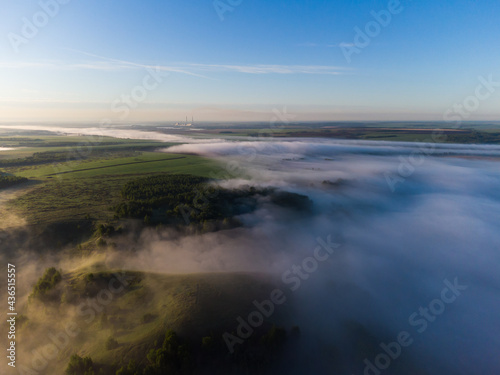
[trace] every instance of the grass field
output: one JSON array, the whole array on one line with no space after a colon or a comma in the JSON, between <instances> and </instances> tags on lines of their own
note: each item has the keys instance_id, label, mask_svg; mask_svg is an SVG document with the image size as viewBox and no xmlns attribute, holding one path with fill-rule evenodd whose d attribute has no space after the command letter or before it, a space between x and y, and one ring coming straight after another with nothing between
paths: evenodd
<instances>
[{"instance_id":1,"label":"grass field","mask_svg":"<svg viewBox=\"0 0 500 375\"><path fill-rule=\"evenodd\" d=\"M258 129L231 129L212 129L206 132L214 136L229 137L240 137L244 136L257 138L262 137L287 138L291 137L348 139L357 140L375 140L415 142L435 142L432 138L433 130L439 130L448 137L441 142L448 143L491 143L496 144L500 143L500 131L497 127L496 129L470 128L465 127L458 129L442 129L437 126L433 127L411 128L397 128L394 124L390 126L377 128L373 127L338 127L334 126L326 127L308 127L303 125L295 127L275 128L270 127Z\"/></svg>"},{"instance_id":2,"label":"grass field","mask_svg":"<svg viewBox=\"0 0 500 375\"><path fill-rule=\"evenodd\" d=\"M76 153L83 153L92 156L92 152L101 151L107 151L111 153L116 151L146 148L165 147L170 145L166 143L147 140L134 140L105 137L79 136L53 136L18 136L14 137L0 136L0 147L15 147L12 150L0 152L0 159L7 159L20 158L30 156L37 152L63 152L72 151Z\"/></svg>"},{"instance_id":3,"label":"grass field","mask_svg":"<svg viewBox=\"0 0 500 375\"><path fill-rule=\"evenodd\" d=\"M14 147L14 149L0 152L0 158L19 158L30 156L35 152L82 152L87 158L59 163L5 167L1 172L30 179L29 183L18 188L14 199L3 201L0 210L7 211L30 224L76 221L89 218L98 222L112 221L114 214L109 208L118 202L122 186L128 181L140 176L162 173L176 174L180 173L208 177L219 170L218 164L208 159L191 155L168 154L163 152L145 151L137 151L137 148L164 148L170 145L165 143L139 140L119 139L104 137L99 139L85 136L27 136L10 137L2 136L0 140L0 147Z\"/></svg>"},{"instance_id":4,"label":"grass field","mask_svg":"<svg viewBox=\"0 0 500 375\"><path fill-rule=\"evenodd\" d=\"M190 155L169 154L160 152L142 152L141 155L129 157L105 157L94 160L78 160L60 164L56 164L26 167L13 168L5 169L16 175L33 179L43 180L54 179L75 179L90 178L98 176L119 175L129 174L134 175L145 173L163 172L174 173L186 173L198 175L207 176L210 170L216 167L215 163L207 159Z\"/></svg>"},{"instance_id":5,"label":"grass field","mask_svg":"<svg viewBox=\"0 0 500 375\"><path fill-rule=\"evenodd\" d=\"M165 173L183 173L209 177L211 172L216 172L219 168L217 164L210 160L192 155L182 155L150 152L146 152L136 157L74 162L56 166L47 165L28 168L24 167L14 174L23 176L39 182L36 186L31 188L27 193L10 202L10 207L28 220L29 224L45 223L57 221L80 220L85 217L89 217L97 221L109 221L113 219L114 213L108 209L119 202L121 187L128 181L136 177L150 174Z\"/></svg>"},{"instance_id":6,"label":"grass field","mask_svg":"<svg viewBox=\"0 0 500 375\"><path fill-rule=\"evenodd\" d=\"M118 145L122 144L139 143L156 143L148 140L134 140L101 136L71 135L31 135L26 135L0 135L0 147L16 147L29 145L33 147L65 147L79 145L87 145L91 144L95 146L101 145L112 144Z\"/></svg>"}]
</instances>

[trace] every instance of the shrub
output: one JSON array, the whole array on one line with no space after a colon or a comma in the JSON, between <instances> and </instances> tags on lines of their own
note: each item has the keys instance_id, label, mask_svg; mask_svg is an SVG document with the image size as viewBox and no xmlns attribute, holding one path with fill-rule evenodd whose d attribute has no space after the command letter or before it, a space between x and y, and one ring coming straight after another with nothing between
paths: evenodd
<instances>
[{"instance_id":1,"label":"shrub","mask_svg":"<svg viewBox=\"0 0 500 375\"><path fill-rule=\"evenodd\" d=\"M105 345L106 349L107 350L111 350L116 349L119 345L117 340L110 336L106 341Z\"/></svg>"},{"instance_id":2,"label":"shrub","mask_svg":"<svg viewBox=\"0 0 500 375\"><path fill-rule=\"evenodd\" d=\"M141 322L145 324L154 321L156 317L154 314L147 313L143 315L141 319Z\"/></svg>"},{"instance_id":3,"label":"shrub","mask_svg":"<svg viewBox=\"0 0 500 375\"><path fill-rule=\"evenodd\" d=\"M95 373L93 367L93 362L91 358L87 357L83 358L74 353L71 357L68 365L65 371L65 375L94 375Z\"/></svg>"},{"instance_id":4,"label":"shrub","mask_svg":"<svg viewBox=\"0 0 500 375\"><path fill-rule=\"evenodd\" d=\"M47 269L42 277L38 281L35 285L32 293L29 297L36 297L43 298L47 296L48 292L55 288L55 287L62 279L61 273L53 267Z\"/></svg>"},{"instance_id":5,"label":"shrub","mask_svg":"<svg viewBox=\"0 0 500 375\"><path fill-rule=\"evenodd\" d=\"M14 176L2 175L0 173L0 189L7 188L24 182L28 180L27 178Z\"/></svg>"}]
</instances>

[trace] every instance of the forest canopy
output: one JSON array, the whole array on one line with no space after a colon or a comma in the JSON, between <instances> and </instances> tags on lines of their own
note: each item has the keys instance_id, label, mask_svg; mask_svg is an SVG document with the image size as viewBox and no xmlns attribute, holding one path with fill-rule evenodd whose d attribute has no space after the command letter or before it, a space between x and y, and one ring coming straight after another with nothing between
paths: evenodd
<instances>
[{"instance_id":1,"label":"forest canopy","mask_svg":"<svg viewBox=\"0 0 500 375\"><path fill-rule=\"evenodd\" d=\"M312 204L308 197L293 193L276 191L272 188L257 188L249 186L233 189L226 189L213 184L210 179L202 177L182 174L174 175L163 174L141 178L129 182L123 187L121 194L123 201L113 208L117 218L131 218L144 219L145 224L174 224L203 223L209 221L219 221L256 210L259 198L270 196L272 203L281 206L300 210L309 209Z\"/></svg>"}]
</instances>

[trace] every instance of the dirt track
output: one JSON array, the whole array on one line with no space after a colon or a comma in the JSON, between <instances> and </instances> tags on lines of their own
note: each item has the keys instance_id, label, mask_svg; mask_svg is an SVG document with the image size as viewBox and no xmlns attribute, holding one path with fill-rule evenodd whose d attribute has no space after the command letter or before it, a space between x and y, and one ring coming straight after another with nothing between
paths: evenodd
<instances>
[{"instance_id":1,"label":"dirt track","mask_svg":"<svg viewBox=\"0 0 500 375\"><path fill-rule=\"evenodd\" d=\"M167 161L180 159L184 159L186 157L182 156L184 157L178 157L167 159L160 159L145 161L133 162L127 163L117 164L106 166L90 168L83 169L79 169L67 171L55 173L47 175L48 176L52 176L70 173L85 171L101 169L117 167L118 166L122 166L136 164L150 163L152 162Z\"/></svg>"}]
</instances>

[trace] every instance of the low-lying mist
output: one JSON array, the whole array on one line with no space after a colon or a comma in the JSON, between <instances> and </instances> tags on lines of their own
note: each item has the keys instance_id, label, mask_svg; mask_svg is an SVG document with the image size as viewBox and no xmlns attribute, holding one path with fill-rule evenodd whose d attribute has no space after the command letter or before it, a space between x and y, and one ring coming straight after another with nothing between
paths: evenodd
<instances>
[{"instance_id":1,"label":"low-lying mist","mask_svg":"<svg viewBox=\"0 0 500 375\"><path fill-rule=\"evenodd\" d=\"M194 152L220 159L233 179L223 182L226 187L250 183L243 177L250 176L252 185L278 186L282 189L306 195L314 202L313 213L291 213L263 204L257 212L242 218L249 227L232 233L209 234L199 239L190 239L187 247L203 268L207 259L216 260L222 266L259 267L284 274L292 264L303 265L303 260L311 256L319 238L330 236L341 246L313 272L304 276L300 288L292 292L285 280L283 288L293 294L296 302L296 322L303 333L303 347L288 359L297 374L314 368L317 373L454 374L497 373L500 369L497 353L500 346L500 275L497 270L500 263L500 171L497 157L500 147L496 146L394 143L309 141L300 140L283 142L248 142L174 146L170 152ZM401 349L401 355L387 363L377 354L386 353L379 345L396 341L401 331L411 334L411 344ZM449 304L441 300L441 293L450 285L459 285L456 298ZM152 242L152 251L159 246L157 242Z\"/></svg>"},{"instance_id":2,"label":"low-lying mist","mask_svg":"<svg viewBox=\"0 0 500 375\"><path fill-rule=\"evenodd\" d=\"M500 146L415 144L409 143L306 140L272 141L262 142L228 142L180 145L169 148L165 152L200 154L220 160L226 171L213 177L225 188L240 188L244 186L271 187L306 196L313 202L310 210L275 205L268 197L260 197L257 210L237 217L243 225L237 228L186 236L171 229L143 229L139 235L125 235L115 240L117 246L99 257L108 267L162 273L229 272L249 272L270 273L276 276L282 289L294 304L275 308L288 310L289 322L300 327L301 339L285 351L285 360L277 366L275 373L300 374L308 373L327 374L494 374L499 372L500 326L500 187ZM28 248L17 264L32 284L45 265L57 263L66 271L75 265L55 256L48 259L29 257ZM324 247L318 261L318 243L335 243L335 251L327 253Z\"/></svg>"}]
</instances>

